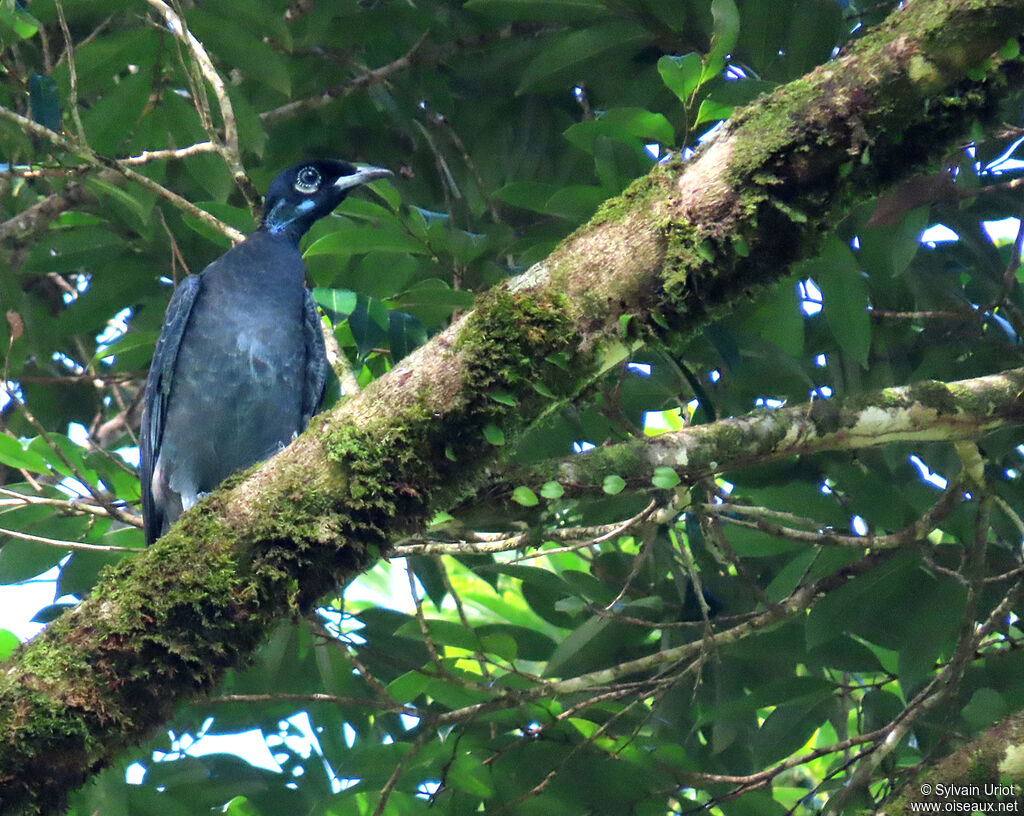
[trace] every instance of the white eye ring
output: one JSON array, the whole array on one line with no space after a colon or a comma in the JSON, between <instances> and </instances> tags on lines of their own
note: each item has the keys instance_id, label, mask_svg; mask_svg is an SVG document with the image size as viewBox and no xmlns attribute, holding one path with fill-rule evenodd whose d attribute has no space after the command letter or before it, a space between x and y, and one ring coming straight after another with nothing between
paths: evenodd
<instances>
[{"instance_id":1,"label":"white eye ring","mask_svg":"<svg viewBox=\"0 0 1024 816\"><path fill-rule=\"evenodd\" d=\"M301 193L307 194L315 192L319 189L321 178L320 174L313 166L306 166L298 171L294 185L294 189Z\"/></svg>"}]
</instances>

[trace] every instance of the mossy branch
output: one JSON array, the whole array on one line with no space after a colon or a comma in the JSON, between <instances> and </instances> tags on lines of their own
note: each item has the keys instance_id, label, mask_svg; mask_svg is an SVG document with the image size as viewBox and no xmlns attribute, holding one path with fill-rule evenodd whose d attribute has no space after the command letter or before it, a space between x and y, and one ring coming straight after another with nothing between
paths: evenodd
<instances>
[{"instance_id":1,"label":"mossy branch","mask_svg":"<svg viewBox=\"0 0 1024 816\"><path fill-rule=\"evenodd\" d=\"M713 144L692 162L665 164L637 182L525 276L483 297L476 309L371 386L323 417L277 458L235 478L187 513L157 545L105 574L90 598L16 653L0 675L0 813L59 813L70 790L169 717L178 703L215 688L227 668L241 665L282 617L312 606L323 592L372 563L395 538L420 529L433 511L471 492L500 445L598 377L640 341L620 331L624 315L641 325L657 311L660 323L690 332L736 299L777 279L796 260L813 252L840 206L878 191L948 150L976 121L990 119L1009 86L1020 83L1020 64L990 56L1024 24L1024 0L915 0L837 59L738 112ZM859 161L870 144L871 162Z\"/></svg>"},{"instance_id":2,"label":"mossy branch","mask_svg":"<svg viewBox=\"0 0 1024 816\"><path fill-rule=\"evenodd\" d=\"M631 489L650 489L653 472L660 467L672 468L683 482L693 482L712 475L793 456L807 455L825 451L849 451L901 442L942 442L976 439L995 428L1024 421L1024 367L992 375L953 382L929 381L864 393L848 398L819 399L776 409L759 409L750 413L676 431L610 445L501 476L506 483L538 486L548 481L559 481L569 496L600 489L607 473L620 475Z\"/></svg>"}]
</instances>

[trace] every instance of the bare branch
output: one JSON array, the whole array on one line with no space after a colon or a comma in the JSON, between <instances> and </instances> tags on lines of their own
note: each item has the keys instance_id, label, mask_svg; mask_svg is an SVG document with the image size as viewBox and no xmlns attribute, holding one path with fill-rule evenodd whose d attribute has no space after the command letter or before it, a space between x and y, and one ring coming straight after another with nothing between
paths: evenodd
<instances>
[{"instance_id":1,"label":"bare branch","mask_svg":"<svg viewBox=\"0 0 1024 816\"><path fill-rule=\"evenodd\" d=\"M221 221L211 214L199 208L186 199L147 177L121 164L115 159L98 154L89 147L76 140L67 138L5 107L0 106L0 117L19 125L25 130L35 135L49 140L54 144L80 157L90 165L97 168L108 168L168 201L181 210L234 241L241 241L245 236L240 232Z\"/></svg>"},{"instance_id":2,"label":"bare branch","mask_svg":"<svg viewBox=\"0 0 1024 816\"><path fill-rule=\"evenodd\" d=\"M4 528L0 528L0 534L14 538L53 546L65 549L89 551L116 552L139 552L138 548L109 545L97 545L65 540L61 540L44 537L36 536L20 531Z\"/></svg>"},{"instance_id":3,"label":"bare branch","mask_svg":"<svg viewBox=\"0 0 1024 816\"><path fill-rule=\"evenodd\" d=\"M259 197L248 178L241 161L239 146L237 123L231 102L224 83L202 43L189 31L183 18L163 0L147 0L147 2L162 14L171 32L187 46L202 76L212 88L220 110L224 128L224 143L217 145L217 149L227 163L236 183L249 203L250 208L254 213L258 211ZM217 134L210 134L212 139Z\"/></svg>"},{"instance_id":4,"label":"bare branch","mask_svg":"<svg viewBox=\"0 0 1024 816\"><path fill-rule=\"evenodd\" d=\"M185 148L144 151L136 156L117 159L118 163L123 166L136 166L159 160L179 159L210 152L216 152L220 149L214 142L209 141L196 143Z\"/></svg>"},{"instance_id":5,"label":"bare branch","mask_svg":"<svg viewBox=\"0 0 1024 816\"><path fill-rule=\"evenodd\" d=\"M316 109L360 89L385 82L392 74L406 69L414 63L414 57L428 37L428 32L423 34L407 53L387 65L369 71L347 82L324 90L320 95L291 102L260 114L261 122L270 123L303 112Z\"/></svg>"}]
</instances>

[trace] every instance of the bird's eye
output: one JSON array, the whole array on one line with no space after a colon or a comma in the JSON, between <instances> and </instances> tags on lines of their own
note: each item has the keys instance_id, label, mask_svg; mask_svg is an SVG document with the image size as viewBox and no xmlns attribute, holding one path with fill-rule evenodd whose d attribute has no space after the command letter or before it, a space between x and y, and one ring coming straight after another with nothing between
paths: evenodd
<instances>
[{"instance_id":1,"label":"bird's eye","mask_svg":"<svg viewBox=\"0 0 1024 816\"><path fill-rule=\"evenodd\" d=\"M299 192L306 194L315 192L320 187L321 175L313 166L305 166L297 174L294 189Z\"/></svg>"}]
</instances>

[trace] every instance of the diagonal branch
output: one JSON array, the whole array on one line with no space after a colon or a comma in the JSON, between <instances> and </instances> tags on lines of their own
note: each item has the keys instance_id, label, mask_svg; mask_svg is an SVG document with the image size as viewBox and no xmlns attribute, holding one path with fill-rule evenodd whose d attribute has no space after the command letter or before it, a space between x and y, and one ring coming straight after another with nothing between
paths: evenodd
<instances>
[{"instance_id":1,"label":"diagonal branch","mask_svg":"<svg viewBox=\"0 0 1024 816\"><path fill-rule=\"evenodd\" d=\"M1005 424L1024 422L1024 367L986 376L951 382L927 381L859 394L848 398L836 397L772 409L761 409L712 423L597 448L574 456L499 475L503 481L518 485L540 485L552 480L560 482L566 494L600 491L604 475L614 471L635 489L649 489L656 468L671 467L683 482L691 483L708 476L784 458L828 451L849 451L901 442L945 442L974 439Z\"/></svg>"},{"instance_id":2,"label":"diagonal branch","mask_svg":"<svg viewBox=\"0 0 1024 816\"><path fill-rule=\"evenodd\" d=\"M420 38L404 55L383 66L368 71L348 81L326 89L316 96L296 100L260 114L260 119L265 123L271 123L299 113L317 109L337 99L364 88L385 82L392 75L406 69L412 65L418 52L430 33L426 32Z\"/></svg>"},{"instance_id":3,"label":"diagonal branch","mask_svg":"<svg viewBox=\"0 0 1024 816\"><path fill-rule=\"evenodd\" d=\"M0 814L61 812L68 791L171 715L178 703L214 688L227 668L241 664L283 617L311 607L324 592L373 563L393 539L423 529L433 513L472 492L484 466L497 458L496 438L509 439L626 357L641 339L622 335L623 316L640 322L653 313L682 332L693 332L715 312L778 279L795 260L814 252L840 204L872 195L942 153L978 120L989 122L1010 85L1021 83L1020 64L993 56L1009 32L1024 29L1024 0L914 0L832 62L737 112L715 141L692 162L663 164L633 185L536 267L482 297L477 308L357 395L311 423L310 429L276 458L232 479L186 514L158 544L106 573L90 598L19 650L0 676ZM556 687L565 694L609 681L596 674ZM872 163L850 162L871 144Z\"/></svg>"},{"instance_id":4,"label":"diagonal branch","mask_svg":"<svg viewBox=\"0 0 1024 816\"><path fill-rule=\"evenodd\" d=\"M216 231L237 242L244 238L243 234L218 219L162 185L124 165L116 159L98 154L89 147L75 140L67 138L7 108L0 106L0 117L16 124L34 135L47 139L52 143L79 157L92 167L110 169L127 179L154 193Z\"/></svg>"},{"instance_id":5,"label":"diagonal branch","mask_svg":"<svg viewBox=\"0 0 1024 816\"><path fill-rule=\"evenodd\" d=\"M212 87L220 111L224 129L223 143L217 145L218 151L224 159L254 214L258 214L260 199L248 178L241 160L237 122L225 85L204 46L188 29L182 16L162 0L146 0L149 4L160 12L172 33L187 46L203 78ZM210 133L211 140L216 141L216 133Z\"/></svg>"}]
</instances>

